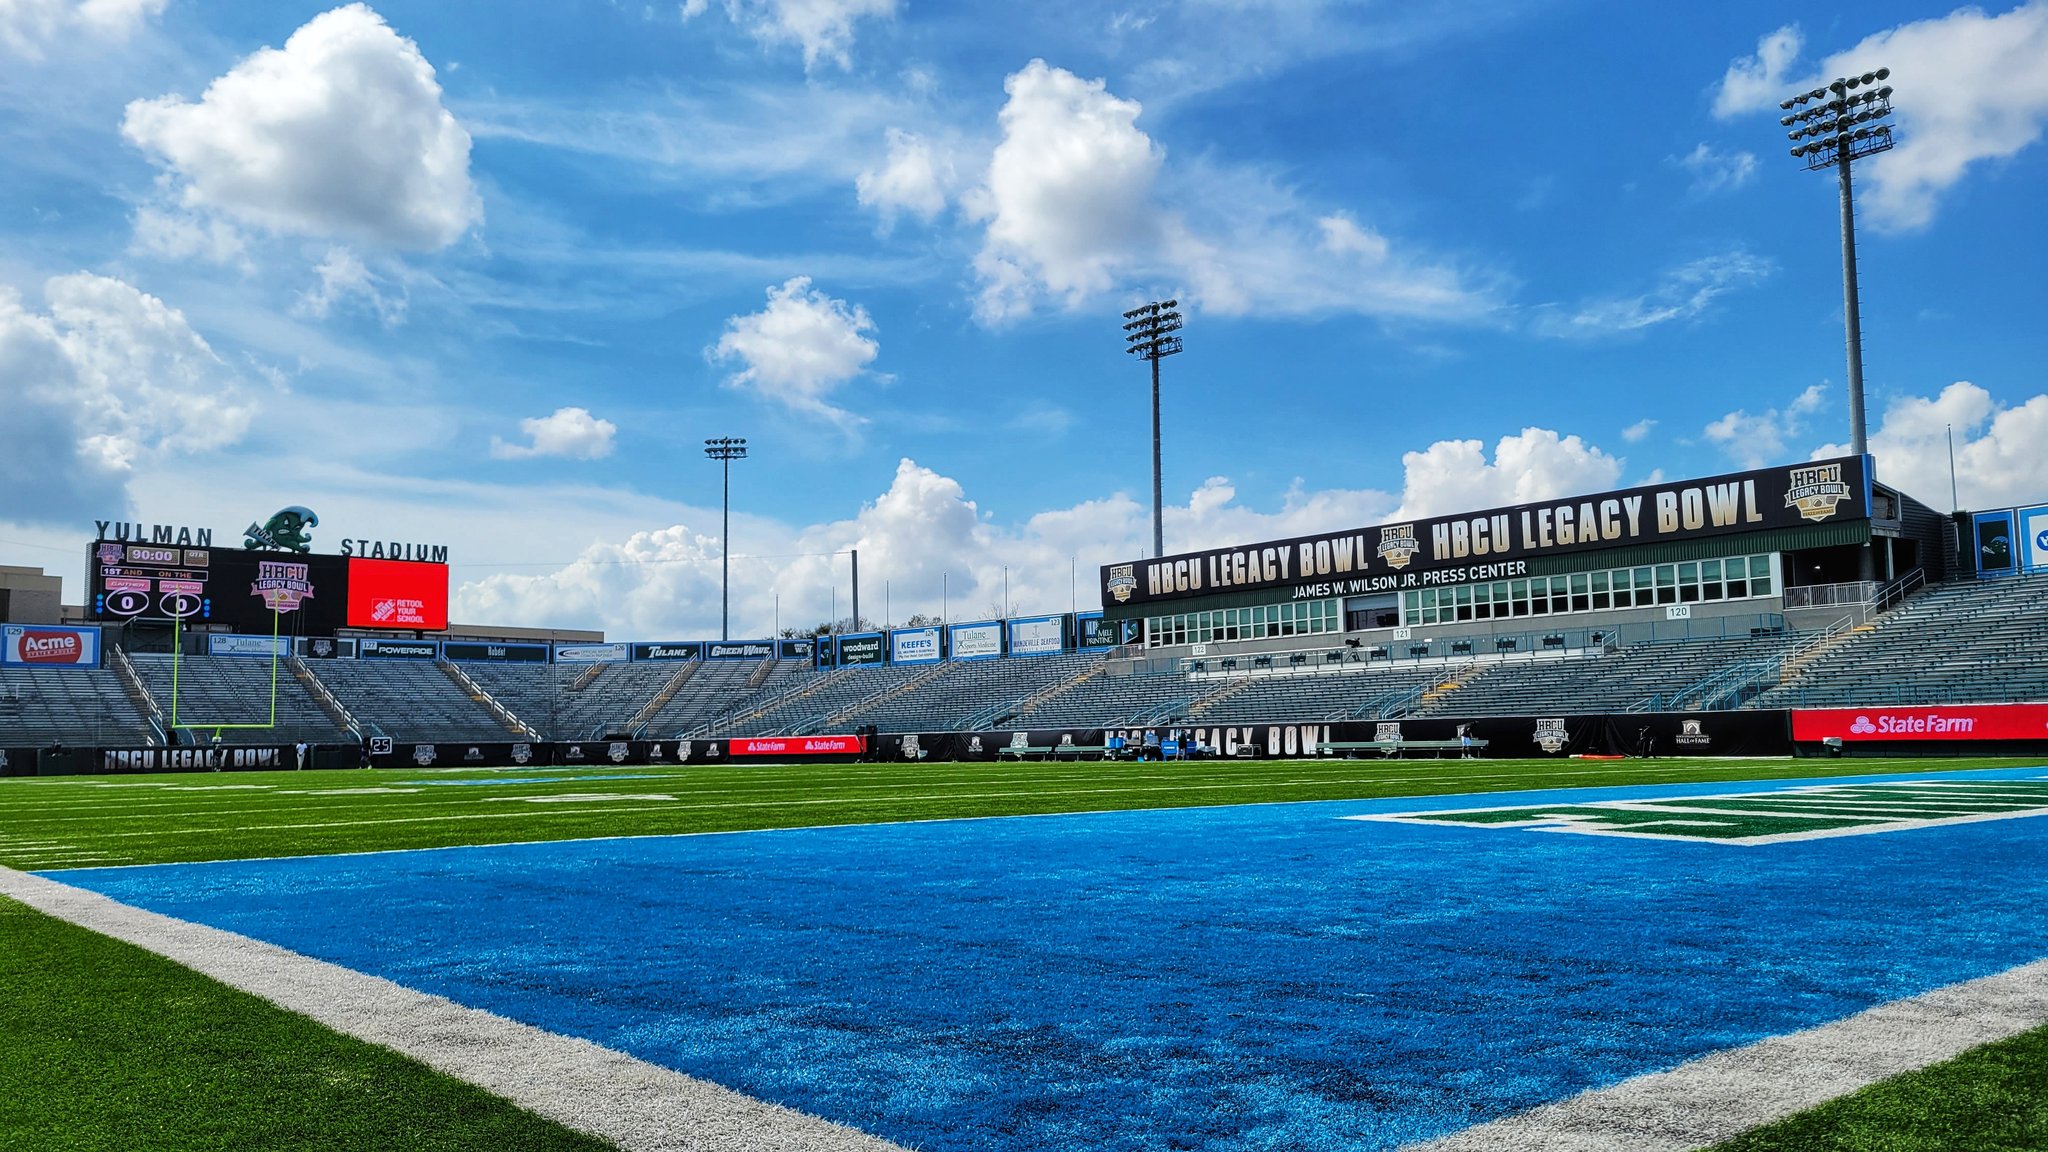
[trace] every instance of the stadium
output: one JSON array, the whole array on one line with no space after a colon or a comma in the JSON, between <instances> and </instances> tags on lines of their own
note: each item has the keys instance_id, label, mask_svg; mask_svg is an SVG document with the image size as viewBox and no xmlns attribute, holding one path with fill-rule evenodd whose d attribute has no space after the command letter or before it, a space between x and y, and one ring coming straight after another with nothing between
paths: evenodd
<instances>
[{"instance_id":1,"label":"stadium","mask_svg":"<svg viewBox=\"0 0 2048 1152\"><path fill-rule=\"evenodd\" d=\"M1367 4L914 7L891 0L391 8L51 1L0 7L0 111L20 173L0 193L0 546L58 557L0 574L0 1152L1162 1152L1998 1152L2048 1143L2048 480L2037 451L2048 395L2011 405L1966 379L1924 398L1902 382L2038 368L2038 289L1996 276L2038 231L2038 198L2017 160L2048 122L2048 4L1899 20L1846 51L1802 63L1803 32L1764 10L1434 11ZM1734 205L1760 164L1713 123L1776 116L1795 161L1838 180L1843 294L1789 224ZM1866 415L1853 171L1886 235L1923 231L1969 172L1968 228L1884 250L1918 315L1890 318L1877 432ZM1175 485L1229 457L1232 469L1169 505L1160 362L1182 352L1182 295L1199 334L1173 392ZM1150 372L1151 546L1129 486L1144 462L1135 402L1102 382L1132 356ZM1763 32L1706 93L1685 79L1703 48ZM1891 69L1921 85L1891 168ZM845 494L893 459L897 481L872 503ZM1779 274L1783 316L1741 298ZM1846 443L1815 427L1846 397ZM1620 437L1629 460L1557 428Z\"/></svg>"}]
</instances>

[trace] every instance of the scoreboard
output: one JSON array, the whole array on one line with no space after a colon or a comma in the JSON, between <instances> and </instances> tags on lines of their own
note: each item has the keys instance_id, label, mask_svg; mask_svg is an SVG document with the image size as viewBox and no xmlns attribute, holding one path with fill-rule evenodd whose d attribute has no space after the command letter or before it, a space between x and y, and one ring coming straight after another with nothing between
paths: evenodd
<instances>
[{"instance_id":1,"label":"scoreboard","mask_svg":"<svg viewBox=\"0 0 2048 1152\"><path fill-rule=\"evenodd\" d=\"M439 631L447 627L448 565L413 561L370 561L344 556L100 541L89 552L89 619L104 622L142 621L204 623L251 635L268 635L274 628L291 635L331 636L343 625L371 629Z\"/></svg>"}]
</instances>

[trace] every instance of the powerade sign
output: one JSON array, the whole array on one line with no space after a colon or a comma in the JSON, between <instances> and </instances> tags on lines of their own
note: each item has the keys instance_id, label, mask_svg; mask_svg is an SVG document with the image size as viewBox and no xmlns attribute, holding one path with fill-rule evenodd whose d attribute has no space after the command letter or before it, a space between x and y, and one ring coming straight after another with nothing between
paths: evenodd
<instances>
[{"instance_id":1,"label":"powerade sign","mask_svg":"<svg viewBox=\"0 0 2048 1152\"><path fill-rule=\"evenodd\" d=\"M776 657L776 643L771 640L728 642L704 642L705 658L711 660L756 660Z\"/></svg>"},{"instance_id":2,"label":"powerade sign","mask_svg":"<svg viewBox=\"0 0 2048 1152\"><path fill-rule=\"evenodd\" d=\"M553 648L554 660L561 663L590 663L623 662L629 659L629 646L624 643L603 644L558 644Z\"/></svg>"},{"instance_id":3,"label":"powerade sign","mask_svg":"<svg viewBox=\"0 0 2048 1152\"><path fill-rule=\"evenodd\" d=\"M1002 623L994 621L950 626L949 642L951 657L957 660L988 659L1002 656Z\"/></svg>"},{"instance_id":4,"label":"powerade sign","mask_svg":"<svg viewBox=\"0 0 2048 1152\"><path fill-rule=\"evenodd\" d=\"M1055 654L1065 650L1065 618L1059 615L1015 620L1009 622L1009 651L1012 656Z\"/></svg>"},{"instance_id":5,"label":"powerade sign","mask_svg":"<svg viewBox=\"0 0 2048 1152\"><path fill-rule=\"evenodd\" d=\"M501 643L444 641L441 646L443 658L452 660L495 662L520 662L545 663L548 659L547 645L535 643Z\"/></svg>"},{"instance_id":6,"label":"powerade sign","mask_svg":"<svg viewBox=\"0 0 2048 1152\"><path fill-rule=\"evenodd\" d=\"M938 662L941 658L939 629L935 627L900 630L890 633L891 649L890 662L897 664L912 664Z\"/></svg>"},{"instance_id":7,"label":"powerade sign","mask_svg":"<svg viewBox=\"0 0 2048 1152\"><path fill-rule=\"evenodd\" d=\"M838 662L841 666L856 665L878 665L884 663L885 651L883 635L877 634L841 635L837 640Z\"/></svg>"},{"instance_id":8,"label":"powerade sign","mask_svg":"<svg viewBox=\"0 0 2048 1152\"><path fill-rule=\"evenodd\" d=\"M433 660L439 656L439 645L434 641L393 641L365 639L358 643L358 657L370 659L398 659Z\"/></svg>"},{"instance_id":9,"label":"powerade sign","mask_svg":"<svg viewBox=\"0 0 2048 1152\"><path fill-rule=\"evenodd\" d=\"M1102 603L1107 607L1243 591L1286 588L1290 599L1320 598L1508 578L1526 574L1529 560L1635 545L1702 539L1729 534L1868 520L1870 507L1869 457L1853 456L1506 507L1109 565L1101 568Z\"/></svg>"},{"instance_id":10,"label":"powerade sign","mask_svg":"<svg viewBox=\"0 0 2048 1152\"><path fill-rule=\"evenodd\" d=\"M0 627L0 664L57 667L98 667L101 653L100 629L93 627L60 627L9 624Z\"/></svg>"},{"instance_id":11,"label":"powerade sign","mask_svg":"<svg viewBox=\"0 0 2048 1152\"><path fill-rule=\"evenodd\" d=\"M631 646L631 660L636 661L669 661L703 659L702 645L697 642L672 642L668 643L636 643Z\"/></svg>"}]
</instances>

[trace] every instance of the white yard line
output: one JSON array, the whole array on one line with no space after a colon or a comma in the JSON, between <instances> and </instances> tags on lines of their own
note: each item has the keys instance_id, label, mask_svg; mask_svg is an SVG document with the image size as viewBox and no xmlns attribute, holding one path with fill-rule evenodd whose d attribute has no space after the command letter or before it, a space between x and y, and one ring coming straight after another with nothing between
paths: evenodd
<instances>
[{"instance_id":1,"label":"white yard line","mask_svg":"<svg viewBox=\"0 0 2048 1152\"><path fill-rule=\"evenodd\" d=\"M1702 1057L1667 1071L1645 1075L1430 1141L1408 1145L1402 1152L1685 1152L1719 1143L1751 1129L1817 1106L1880 1081L1951 1059L1967 1050L2048 1024L2048 959L1875 1007L1841 1020Z\"/></svg>"},{"instance_id":2,"label":"white yard line","mask_svg":"<svg viewBox=\"0 0 2048 1152\"><path fill-rule=\"evenodd\" d=\"M899 1146L853 1129L743 1095L580 1039L559 1035L239 935L130 907L98 894L0 867L0 893L57 918L142 948L350 1036L395 1051L572 1129L612 1142L626 1152L905 1152Z\"/></svg>"}]
</instances>

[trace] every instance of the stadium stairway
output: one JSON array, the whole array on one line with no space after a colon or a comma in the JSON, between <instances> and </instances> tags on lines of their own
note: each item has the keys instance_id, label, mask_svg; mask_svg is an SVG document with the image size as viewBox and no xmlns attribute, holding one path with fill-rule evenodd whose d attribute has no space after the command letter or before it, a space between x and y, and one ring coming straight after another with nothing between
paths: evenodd
<instances>
[{"instance_id":1,"label":"stadium stairway","mask_svg":"<svg viewBox=\"0 0 2048 1152\"><path fill-rule=\"evenodd\" d=\"M507 729L490 709L474 698L433 662L404 660L324 660L313 674L358 722L367 735L384 735L400 741L434 742L464 740L487 741L508 739Z\"/></svg>"},{"instance_id":2,"label":"stadium stairway","mask_svg":"<svg viewBox=\"0 0 2048 1152\"><path fill-rule=\"evenodd\" d=\"M539 731L515 715L453 662L440 658L435 665L462 691L492 714L510 735L523 739L541 739Z\"/></svg>"},{"instance_id":3,"label":"stadium stairway","mask_svg":"<svg viewBox=\"0 0 2048 1152\"><path fill-rule=\"evenodd\" d=\"M667 705L694 676L702 665L702 661L684 661L650 700L639 708L629 720L626 727L628 733L637 738L643 735L648 725L663 707Z\"/></svg>"},{"instance_id":4,"label":"stadium stairway","mask_svg":"<svg viewBox=\"0 0 2048 1152\"><path fill-rule=\"evenodd\" d=\"M1752 703L1754 707L1773 708L2048 700L2048 600L2048 575L1948 582L1932 587L1869 624L1856 629L1789 673Z\"/></svg>"}]
</instances>

